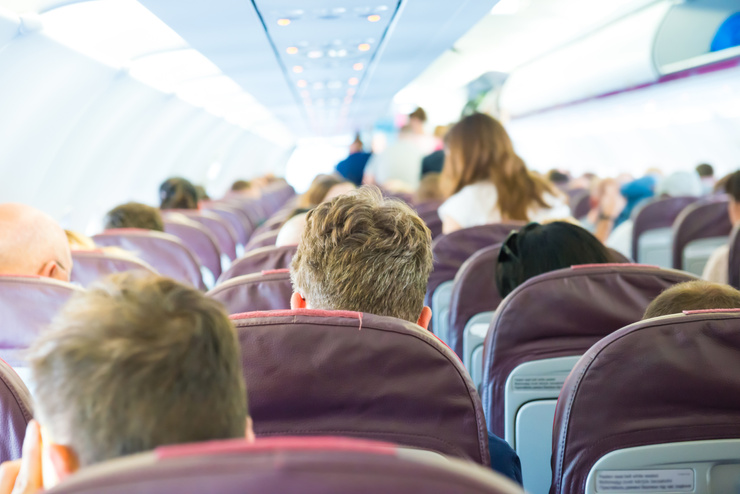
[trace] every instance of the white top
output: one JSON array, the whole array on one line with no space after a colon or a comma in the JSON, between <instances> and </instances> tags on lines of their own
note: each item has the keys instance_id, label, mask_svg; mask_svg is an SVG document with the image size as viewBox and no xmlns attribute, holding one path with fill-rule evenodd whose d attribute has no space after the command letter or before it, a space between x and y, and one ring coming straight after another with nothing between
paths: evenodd
<instances>
[{"instance_id":1,"label":"white top","mask_svg":"<svg viewBox=\"0 0 740 494\"><path fill-rule=\"evenodd\" d=\"M438 210L440 217L446 217L452 219L463 228L502 222L502 217L498 205L498 196L496 186L488 181L483 181L466 186L443 203ZM540 222L548 220L564 219L571 216L570 208L563 200L545 192L543 198L550 208L530 207L527 213L530 221Z\"/></svg>"},{"instance_id":2,"label":"white top","mask_svg":"<svg viewBox=\"0 0 740 494\"><path fill-rule=\"evenodd\" d=\"M421 178L422 160L425 155L414 141L409 138L401 138L381 153L372 155L367 165L365 173L374 176L376 183L380 185L384 185L394 181L399 181L406 185L409 189L414 190L418 188Z\"/></svg>"},{"instance_id":3,"label":"white top","mask_svg":"<svg viewBox=\"0 0 740 494\"><path fill-rule=\"evenodd\" d=\"M703 279L712 282L726 284L729 282L729 255L730 249L728 244L720 247L713 252L705 266L702 276Z\"/></svg>"},{"instance_id":4,"label":"white top","mask_svg":"<svg viewBox=\"0 0 740 494\"><path fill-rule=\"evenodd\" d=\"M634 224L633 220L629 219L623 222L615 228L613 230L605 243L606 246L619 252L628 258L632 258L632 241L634 229Z\"/></svg>"}]
</instances>

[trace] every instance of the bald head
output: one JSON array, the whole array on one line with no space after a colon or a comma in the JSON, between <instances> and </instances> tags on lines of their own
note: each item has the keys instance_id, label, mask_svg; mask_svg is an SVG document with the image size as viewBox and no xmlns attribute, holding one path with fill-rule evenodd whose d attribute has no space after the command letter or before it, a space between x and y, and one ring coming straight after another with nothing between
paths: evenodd
<instances>
[{"instance_id":1,"label":"bald head","mask_svg":"<svg viewBox=\"0 0 740 494\"><path fill-rule=\"evenodd\" d=\"M38 210L26 205L14 203L0 204L0 274L31 275L38 275L69 282L72 263L70 250L64 230L49 216Z\"/></svg>"}]
</instances>

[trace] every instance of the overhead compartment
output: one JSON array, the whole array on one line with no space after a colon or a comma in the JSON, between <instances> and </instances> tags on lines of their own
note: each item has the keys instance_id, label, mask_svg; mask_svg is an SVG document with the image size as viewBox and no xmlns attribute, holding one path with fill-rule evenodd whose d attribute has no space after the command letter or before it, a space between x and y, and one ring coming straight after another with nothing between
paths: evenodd
<instances>
[{"instance_id":1,"label":"overhead compartment","mask_svg":"<svg viewBox=\"0 0 740 494\"><path fill-rule=\"evenodd\" d=\"M652 3L513 71L501 91L499 105L503 113L513 118L585 100L655 83L665 76L740 55L740 48L734 47L710 53L712 41L722 23L740 9L738 0L690 0L683 2L665 0Z\"/></svg>"}]
</instances>

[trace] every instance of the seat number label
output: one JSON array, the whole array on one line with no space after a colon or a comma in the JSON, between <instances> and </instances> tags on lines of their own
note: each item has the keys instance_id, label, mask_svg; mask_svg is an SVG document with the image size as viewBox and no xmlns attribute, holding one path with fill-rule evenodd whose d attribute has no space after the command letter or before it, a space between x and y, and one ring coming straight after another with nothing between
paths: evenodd
<instances>
[{"instance_id":1,"label":"seat number label","mask_svg":"<svg viewBox=\"0 0 740 494\"><path fill-rule=\"evenodd\" d=\"M600 493L617 493L628 492L641 493L664 492L693 492L695 485L694 471L690 469L667 469L663 470L606 470L597 472L596 481L596 491Z\"/></svg>"}]
</instances>

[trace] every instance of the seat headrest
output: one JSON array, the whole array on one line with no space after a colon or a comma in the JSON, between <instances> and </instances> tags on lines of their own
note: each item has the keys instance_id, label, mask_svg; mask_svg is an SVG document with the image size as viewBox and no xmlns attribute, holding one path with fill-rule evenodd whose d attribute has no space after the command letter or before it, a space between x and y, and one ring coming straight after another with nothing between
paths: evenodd
<instances>
[{"instance_id":1,"label":"seat headrest","mask_svg":"<svg viewBox=\"0 0 740 494\"><path fill-rule=\"evenodd\" d=\"M22 445L28 423L33 417L31 396L29 391L16 372L4 361L0 359L0 422L2 426L2 434L0 434L0 462L15 460L20 458L22 453Z\"/></svg>"}]
</instances>

